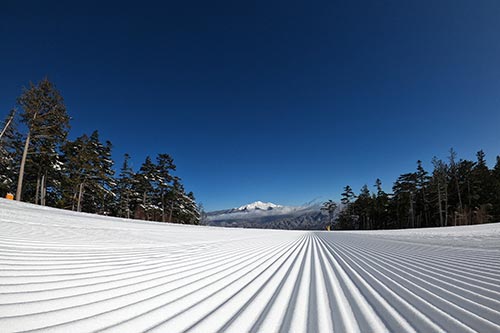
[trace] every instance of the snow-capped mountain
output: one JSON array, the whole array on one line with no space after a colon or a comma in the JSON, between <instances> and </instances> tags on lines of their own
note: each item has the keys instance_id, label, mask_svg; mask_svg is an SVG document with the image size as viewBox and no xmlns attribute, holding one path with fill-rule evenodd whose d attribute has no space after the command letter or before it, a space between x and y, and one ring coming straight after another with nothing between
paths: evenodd
<instances>
[{"instance_id":1,"label":"snow-capped mountain","mask_svg":"<svg viewBox=\"0 0 500 333\"><path fill-rule=\"evenodd\" d=\"M242 206L236 209L239 211L243 211L260 210L271 210L276 208L283 207L283 206L268 202L257 201L243 206Z\"/></svg>"},{"instance_id":2,"label":"snow-capped mountain","mask_svg":"<svg viewBox=\"0 0 500 333\"><path fill-rule=\"evenodd\" d=\"M301 206L285 206L267 202L258 201L235 208L210 212L207 215L206 224L214 226L237 227L260 228L287 229L324 229L328 221L328 217L320 210L321 204L317 202L310 202Z\"/></svg>"}]
</instances>

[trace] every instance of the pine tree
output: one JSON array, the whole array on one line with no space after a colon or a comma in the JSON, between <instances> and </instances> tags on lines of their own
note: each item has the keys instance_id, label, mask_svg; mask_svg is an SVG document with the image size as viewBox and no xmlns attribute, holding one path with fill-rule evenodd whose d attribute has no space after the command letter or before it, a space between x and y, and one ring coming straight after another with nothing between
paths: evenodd
<instances>
[{"instance_id":1,"label":"pine tree","mask_svg":"<svg viewBox=\"0 0 500 333\"><path fill-rule=\"evenodd\" d=\"M95 165L96 169L96 178L94 183L94 188L95 196L98 200L96 204L97 211L99 214L110 215L112 210L116 195L113 190L116 186L116 181L114 178L114 170L113 168L114 162L111 155L112 153L112 144L108 139L104 144L100 142L99 138L98 131L94 131L91 136L90 139L98 155L98 163Z\"/></svg>"},{"instance_id":2,"label":"pine tree","mask_svg":"<svg viewBox=\"0 0 500 333\"><path fill-rule=\"evenodd\" d=\"M359 229L370 229L373 227L371 217L372 219L372 213L374 210L374 203L371 194L367 185L365 184L361 189L359 194L356 199L356 200L353 204L353 211L359 218Z\"/></svg>"},{"instance_id":3,"label":"pine tree","mask_svg":"<svg viewBox=\"0 0 500 333\"><path fill-rule=\"evenodd\" d=\"M415 199L417 191L417 173L407 173L399 176L399 177L394 184L393 189L394 197L399 201L399 205L400 209L399 217L402 221L404 217L408 222L406 226L412 228L418 227L416 224L415 203Z\"/></svg>"},{"instance_id":4,"label":"pine tree","mask_svg":"<svg viewBox=\"0 0 500 333\"><path fill-rule=\"evenodd\" d=\"M491 211L493 221L497 222L500 221L500 156L496 156L496 163L492 171L491 170L492 180L492 184L493 190L492 201L493 203Z\"/></svg>"},{"instance_id":5,"label":"pine tree","mask_svg":"<svg viewBox=\"0 0 500 333\"><path fill-rule=\"evenodd\" d=\"M94 166L97 162L97 155L90 146L90 138L85 134L72 141L68 141L63 147L64 171L66 175L64 183L65 184L65 188L63 192L63 200L65 208L70 208L77 211L82 211L82 203L84 199L84 195L88 184L95 176Z\"/></svg>"},{"instance_id":6,"label":"pine tree","mask_svg":"<svg viewBox=\"0 0 500 333\"><path fill-rule=\"evenodd\" d=\"M461 187L462 191L461 197L463 198L463 202L464 206L460 218L459 224L472 224L474 206L478 205L477 204L478 194L477 181L474 177L474 171L476 163L472 161L466 160L460 160L458 167L458 177L462 185Z\"/></svg>"},{"instance_id":7,"label":"pine tree","mask_svg":"<svg viewBox=\"0 0 500 333\"><path fill-rule=\"evenodd\" d=\"M166 154L159 154L157 157L158 187L159 191L161 210L162 222L166 222L167 210L169 210L167 200L169 192L172 190L173 184L172 185L173 179L172 172L176 170L176 167L174 163L173 159L170 155Z\"/></svg>"},{"instance_id":8,"label":"pine tree","mask_svg":"<svg viewBox=\"0 0 500 333\"><path fill-rule=\"evenodd\" d=\"M331 227L334 223L334 218L335 212L337 208L337 204L332 200L327 200L329 201L324 202L321 208L322 211L326 211L328 213L329 221L329 226Z\"/></svg>"},{"instance_id":9,"label":"pine tree","mask_svg":"<svg viewBox=\"0 0 500 333\"><path fill-rule=\"evenodd\" d=\"M489 221L480 219L478 217L488 217L475 213L482 210L487 213L490 210L494 203L496 182L494 178L493 172L489 170L486 164L486 157L484 152L481 150L476 153L477 161L472 171L472 203L471 208L473 208L476 219L475 223L483 223Z\"/></svg>"},{"instance_id":10,"label":"pine tree","mask_svg":"<svg viewBox=\"0 0 500 333\"><path fill-rule=\"evenodd\" d=\"M0 139L0 196L3 197L8 193L14 193L15 190L14 185L17 178L17 173L19 168L19 164L22 144L21 141L21 135L17 130L17 125L15 119L15 110L12 110L3 123L0 123L1 134Z\"/></svg>"},{"instance_id":11,"label":"pine tree","mask_svg":"<svg viewBox=\"0 0 500 333\"><path fill-rule=\"evenodd\" d=\"M424 227L428 227L430 224L429 201L428 194L429 190L428 190L430 179L428 172L424 169L420 160L417 161L416 184L416 188L417 192L416 199L416 207L417 217L420 223L416 223Z\"/></svg>"},{"instance_id":12,"label":"pine tree","mask_svg":"<svg viewBox=\"0 0 500 333\"><path fill-rule=\"evenodd\" d=\"M30 87L24 90L23 94L19 97L18 102L22 109L21 118L28 128L19 170L18 184L16 194L16 199L21 201L23 189L23 182L25 174L25 169L29 150L31 150L33 165L32 170L37 169L36 182L37 183L35 196L38 200L38 195L40 195L40 203L45 205L45 196L46 196L49 177L53 178L53 174L60 172L60 164L58 160L58 149L65 142L69 127L69 117L67 114L63 99L59 92L48 79L44 79L37 85L30 83Z\"/></svg>"},{"instance_id":13,"label":"pine tree","mask_svg":"<svg viewBox=\"0 0 500 333\"><path fill-rule=\"evenodd\" d=\"M448 211L449 207L448 190L449 179L448 170L448 166L441 160L435 157L431 160L434 167L433 173L431 179L431 190L434 195L434 200L437 204L436 206L439 219L439 226L443 227L448 225Z\"/></svg>"},{"instance_id":14,"label":"pine tree","mask_svg":"<svg viewBox=\"0 0 500 333\"><path fill-rule=\"evenodd\" d=\"M133 210L135 212L135 205L133 204L137 202L137 196L135 191L134 193L135 185L135 175L132 168L130 166L130 155L125 153L123 165L120 170L119 179L118 177L116 189L118 205L117 214L122 217L131 218Z\"/></svg>"},{"instance_id":15,"label":"pine tree","mask_svg":"<svg viewBox=\"0 0 500 333\"><path fill-rule=\"evenodd\" d=\"M376 193L371 195L366 184L361 190L355 201L350 187L345 187L341 200L344 205L344 210L338 215L336 228L343 229L350 229L354 228L367 229L390 228L396 226L400 228L413 227L411 228L483 223L500 220L500 156L497 157L497 162L493 170L488 169L484 152L480 151L476 154L477 162L461 159L457 160L457 154L451 148L449 157L450 165L435 157L432 159L433 169L431 177L423 167L421 161L417 161L417 172L401 174L393 184L393 194L388 194L383 191L381 182L378 178L375 185Z\"/></svg>"},{"instance_id":16,"label":"pine tree","mask_svg":"<svg viewBox=\"0 0 500 333\"><path fill-rule=\"evenodd\" d=\"M350 205L355 197L355 195L352 189L349 185L348 185L344 187L344 191L341 195L341 203L344 205Z\"/></svg>"},{"instance_id":17,"label":"pine tree","mask_svg":"<svg viewBox=\"0 0 500 333\"><path fill-rule=\"evenodd\" d=\"M151 158L147 156L139 171L136 175L136 190L140 195L139 204L136 209L135 216L137 218L141 218L147 220L154 220L155 214L158 207L156 204L157 184L158 179L157 166L152 162Z\"/></svg>"},{"instance_id":18,"label":"pine tree","mask_svg":"<svg viewBox=\"0 0 500 333\"><path fill-rule=\"evenodd\" d=\"M196 203L195 198L193 192L186 193L183 191L179 197L179 202L177 218L178 221L185 224L200 224L201 214Z\"/></svg>"},{"instance_id":19,"label":"pine tree","mask_svg":"<svg viewBox=\"0 0 500 333\"><path fill-rule=\"evenodd\" d=\"M449 171L451 178L451 183L455 188L450 191L450 193L455 193L457 197L457 205L458 211L454 212L457 214L463 214L463 204L461 190L459 174L459 168L457 160L456 162L457 154L452 147L449 152L450 152L449 159ZM455 220L455 226L456 224L456 217Z\"/></svg>"},{"instance_id":20,"label":"pine tree","mask_svg":"<svg viewBox=\"0 0 500 333\"><path fill-rule=\"evenodd\" d=\"M63 146L64 171L66 175L64 183L65 187L63 194L65 206L74 210L95 213L108 214L114 198L114 194L111 190L115 185L113 177L114 173L112 168L113 164L111 157L111 144L109 141L104 144L100 143L98 131L94 131L90 137L84 134L72 142L68 142Z\"/></svg>"},{"instance_id":21,"label":"pine tree","mask_svg":"<svg viewBox=\"0 0 500 333\"><path fill-rule=\"evenodd\" d=\"M374 212L371 214L375 216L374 217L377 228L381 228L386 229L387 227L388 212L389 200L388 194L382 189L382 184L381 180L377 178L374 187L377 189L376 196L374 199Z\"/></svg>"},{"instance_id":22,"label":"pine tree","mask_svg":"<svg viewBox=\"0 0 500 333\"><path fill-rule=\"evenodd\" d=\"M355 195L351 187L348 185L344 187L344 191L341 194L341 202L343 206L340 212L337 217L335 228L343 230L350 230L355 228L355 220L352 213L352 203L355 198Z\"/></svg>"},{"instance_id":23,"label":"pine tree","mask_svg":"<svg viewBox=\"0 0 500 333\"><path fill-rule=\"evenodd\" d=\"M168 200L168 207L169 215L168 222L174 222L174 218L176 218L178 214L181 203L180 199L184 193L184 189L182 184L180 178L174 175L172 182L172 187L169 192L167 200Z\"/></svg>"}]
</instances>

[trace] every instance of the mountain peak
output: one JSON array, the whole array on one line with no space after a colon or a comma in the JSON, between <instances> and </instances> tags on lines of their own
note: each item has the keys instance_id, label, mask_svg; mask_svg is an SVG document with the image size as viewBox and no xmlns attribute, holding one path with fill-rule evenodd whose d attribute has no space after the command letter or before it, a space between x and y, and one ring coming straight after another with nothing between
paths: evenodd
<instances>
[{"instance_id":1,"label":"mountain peak","mask_svg":"<svg viewBox=\"0 0 500 333\"><path fill-rule=\"evenodd\" d=\"M256 201L256 202L251 203L237 208L238 211L242 211L259 210L270 210L275 208L282 207L282 206L269 202Z\"/></svg>"}]
</instances>

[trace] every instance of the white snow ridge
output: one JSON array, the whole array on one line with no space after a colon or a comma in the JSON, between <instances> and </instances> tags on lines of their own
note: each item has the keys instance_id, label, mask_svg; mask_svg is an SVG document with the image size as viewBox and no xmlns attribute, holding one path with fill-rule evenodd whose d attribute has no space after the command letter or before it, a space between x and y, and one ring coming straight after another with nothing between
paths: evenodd
<instances>
[{"instance_id":1,"label":"white snow ridge","mask_svg":"<svg viewBox=\"0 0 500 333\"><path fill-rule=\"evenodd\" d=\"M11 332L35 330L55 332L204 332L500 332L500 224L430 229L366 232L319 232L237 229L152 223L82 214L2 200L0 204L0 332Z\"/></svg>"}]
</instances>

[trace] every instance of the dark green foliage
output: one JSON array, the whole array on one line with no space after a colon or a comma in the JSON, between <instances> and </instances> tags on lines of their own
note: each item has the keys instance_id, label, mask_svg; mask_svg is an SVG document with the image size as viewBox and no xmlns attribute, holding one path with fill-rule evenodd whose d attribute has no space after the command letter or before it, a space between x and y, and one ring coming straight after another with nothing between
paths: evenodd
<instances>
[{"instance_id":1,"label":"dark green foliage","mask_svg":"<svg viewBox=\"0 0 500 333\"><path fill-rule=\"evenodd\" d=\"M200 220L200 213L196 204L194 196L192 192L186 193L179 177L172 174L176 167L171 156L167 154L159 154L156 159L157 163L154 163L150 157L146 158L139 171L134 177L135 183L133 193L136 194L136 204L134 212L134 218L157 221L198 224Z\"/></svg>"},{"instance_id":2,"label":"dark green foliage","mask_svg":"<svg viewBox=\"0 0 500 333\"><path fill-rule=\"evenodd\" d=\"M388 222L388 218L389 198L388 194L383 191L382 187L382 183L380 179L376 179L375 187L377 191L374 198L373 197L374 207L372 212L375 228L387 228Z\"/></svg>"},{"instance_id":3,"label":"dark green foliage","mask_svg":"<svg viewBox=\"0 0 500 333\"><path fill-rule=\"evenodd\" d=\"M51 140L56 140L60 142L65 140L69 129L69 122L70 118L67 114L63 99L60 93L46 77L36 85L31 82L29 88L24 89L23 94L18 98L18 103L24 111L21 115L21 120L28 125L32 135L33 140L39 142L40 149L47 148L46 146L50 146Z\"/></svg>"},{"instance_id":4,"label":"dark green foliage","mask_svg":"<svg viewBox=\"0 0 500 333\"><path fill-rule=\"evenodd\" d=\"M200 218L201 218L199 210L197 205L195 199L193 192L190 192L186 194L182 188L182 192L178 192L179 196L177 202L177 206L175 206L174 215L173 215L175 219L172 221L182 221L182 223L195 224L199 224Z\"/></svg>"},{"instance_id":5,"label":"dark green foliage","mask_svg":"<svg viewBox=\"0 0 500 333\"><path fill-rule=\"evenodd\" d=\"M397 203L397 211L399 223L399 227L407 227L412 228L417 227L416 218L417 177L417 173L407 173L401 175L396 181L393 186L393 198Z\"/></svg>"},{"instance_id":6,"label":"dark green foliage","mask_svg":"<svg viewBox=\"0 0 500 333\"><path fill-rule=\"evenodd\" d=\"M355 196L355 195L352 189L349 185L348 185L344 187L344 191L341 195L341 202L342 204L347 206L348 205L354 200Z\"/></svg>"},{"instance_id":7,"label":"dark green foliage","mask_svg":"<svg viewBox=\"0 0 500 333\"><path fill-rule=\"evenodd\" d=\"M417 161L416 171L400 175L393 185L391 195L383 191L381 182L378 178L375 185L376 193L371 193L365 184L356 199L350 187L346 186L341 196L341 201L344 206L342 211L338 215L336 229L368 229L411 228L449 226L485 223L495 221L500 221L500 156L495 166L491 171L487 166L484 151L479 151L476 155L478 161L459 160L455 151L451 148L447 163L434 157L432 161L434 169L430 174L423 167L421 161Z\"/></svg>"},{"instance_id":8,"label":"dark green foliage","mask_svg":"<svg viewBox=\"0 0 500 333\"><path fill-rule=\"evenodd\" d=\"M367 185L364 185L361 189L356 201L352 204L352 208L354 215L358 217L359 225L359 229L365 230L374 228L374 208L375 206L373 202L375 200L372 196Z\"/></svg>"},{"instance_id":9,"label":"dark green foliage","mask_svg":"<svg viewBox=\"0 0 500 333\"><path fill-rule=\"evenodd\" d=\"M55 207L105 215L111 215L129 218L134 217L154 221L165 221L196 224L200 221L200 213L192 192L186 193L180 179L172 174L177 168L169 154L158 154L155 164L148 156L136 174L130 166L130 156L126 154L118 178L114 176L114 162L112 158L112 145L110 141L101 142L98 131L94 131L90 136L84 134L72 141L67 140L70 119L66 112L62 96L47 78L36 85L31 84L17 100L22 111L19 115L27 130L23 137L17 130L15 112L11 112L4 122L0 123L0 195L4 197L7 192L16 192L16 199Z\"/></svg>"},{"instance_id":10,"label":"dark green foliage","mask_svg":"<svg viewBox=\"0 0 500 333\"><path fill-rule=\"evenodd\" d=\"M321 208L321 210L327 212L329 217L329 222L330 228L334 223L334 218L335 212L337 209L337 205L333 200L329 200L326 202L324 202Z\"/></svg>"},{"instance_id":11,"label":"dark green foliage","mask_svg":"<svg viewBox=\"0 0 500 333\"><path fill-rule=\"evenodd\" d=\"M25 200L45 205L47 201L55 202L61 179L59 152L66 139L69 129L69 118L61 94L48 79L44 79L35 85L31 82L29 88L25 88L22 94L18 99L18 103L22 110L20 116L22 122L26 124L28 130L26 134L25 143L21 160L16 197L19 201L25 195ZM28 177L24 178L25 172Z\"/></svg>"},{"instance_id":12,"label":"dark green foliage","mask_svg":"<svg viewBox=\"0 0 500 333\"><path fill-rule=\"evenodd\" d=\"M357 217L353 213L353 207L352 203L355 198L355 195L351 187L348 185L344 187L344 190L341 195L341 199L342 209L338 215L336 220L335 229L339 229L348 230L355 229L357 224Z\"/></svg>"},{"instance_id":13,"label":"dark green foliage","mask_svg":"<svg viewBox=\"0 0 500 333\"><path fill-rule=\"evenodd\" d=\"M22 151L22 136L17 130L17 125L15 119L15 110L12 110L6 118L0 125L0 196L4 198L7 193L15 193L17 180L17 176L19 169L20 158Z\"/></svg>"},{"instance_id":14,"label":"dark green foliage","mask_svg":"<svg viewBox=\"0 0 500 333\"><path fill-rule=\"evenodd\" d=\"M160 207L162 214L162 221L166 223L167 212L173 208L172 203L174 184L174 178L171 173L176 170L176 167L171 156L167 154L159 154L157 157L158 188L160 200ZM169 214L169 221L171 221L171 214Z\"/></svg>"},{"instance_id":15,"label":"dark green foliage","mask_svg":"<svg viewBox=\"0 0 500 333\"><path fill-rule=\"evenodd\" d=\"M134 215L137 218L148 220L154 220L158 212L157 206L155 201L156 195L156 190L157 178L156 167L149 156L147 156L139 171L135 176L136 182L136 188L135 190L139 195L138 205Z\"/></svg>"},{"instance_id":16,"label":"dark green foliage","mask_svg":"<svg viewBox=\"0 0 500 333\"><path fill-rule=\"evenodd\" d=\"M417 218L417 224L423 227L430 227L430 209L429 188L429 184L430 180L429 173L424 169L420 160L417 161L416 184L416 198L415 209L418 213Z\"/></svg>"},{"instance_id":17,"label":"dark green foliage","mask_svg":"<svg viewBox=\"0 0 500 333\"><path fill-rule=\"evenodd\" d=\"M476 154L477 158L475 165L471 171L472 172L471 177L472 202L471 207L477 207L483 204L492 204L495 197L496 191L496 185L494 171L489 170L486 164L485 157L485 153L481 150Z\"/></svg>"},{"instance_id":18,"label":"dark green foliage","mask_svg":"<svg viewBox=\"0 0 500 333\"><path fill-rule=\"evenodd\" d=\"M111 158L111 143L108 141L104 144L100 142L98 132L94 131L90 137L83 135L74 141L68 141L63 148L63 155L64 165L63 172L65 176L63 183L62 203L65 208L93 213L109 215L113 206L114 198L114 194L111 190L115 185L113 166L113 162Z\"/></svg>"},{"instance_id":19,"label":"dark green foliage","mask_svg":"<svg viewBox=\"0 0 500 333\"><path fill-rule=\"evenodd\" d=\"M496 156L496 164L491 172L492 188L494 192L491 200L492 208L490 209L493 221L500 221L500 156Z\"/></svg>"},{"instance_id":20,"label":"dark green foliage","mask_svg":"<svg viewBox=\"0 0 500 333\"><path fill-rule=\"evenodd\" d=\"M133 170L130 165L130 155L125 153L123 165L120 170L119 176L116 183L115 192L117 196L116 207L115 207L117 216L128 218L131 218L136 206L138 199L138 193L135 192L137 183L135 177Z\"/></svg>"}]
</instances>

